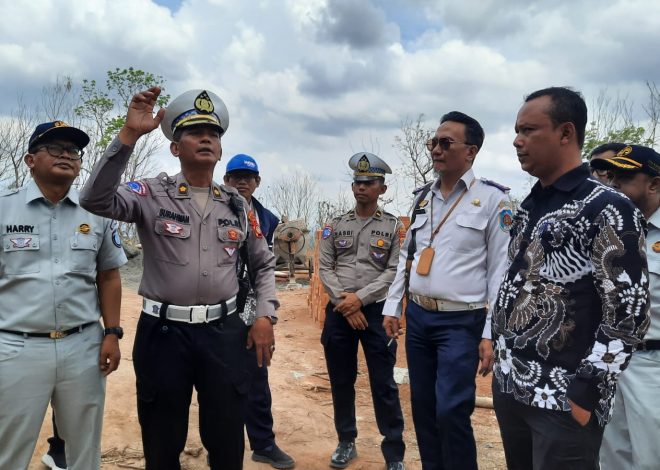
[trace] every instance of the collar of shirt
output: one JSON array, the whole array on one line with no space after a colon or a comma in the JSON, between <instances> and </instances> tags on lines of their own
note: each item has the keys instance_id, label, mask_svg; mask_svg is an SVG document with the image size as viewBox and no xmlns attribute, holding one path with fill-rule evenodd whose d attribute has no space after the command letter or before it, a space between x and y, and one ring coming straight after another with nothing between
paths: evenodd
<instances>
[{"instance_id":1,"label":"collar of shirt","mask_svg":"<svg viewBox=\"0 0 660 470\"><path fill-rule=\"evenodd\" d=\"M461 191L466 188L469 188L471 183L475 177L474 172L472 168L470 168L462 175L459 181L463 183L462 185L457 182L457 183L452 192L450 197L454 195L457 191ZM431 189L434 195L443 200L444 199L440 191L441 182L439 177L432 186Z\"/></svg>"},{"instance_id":2,"label":"collar of shirt","mask_svg":"<svg viewBox=\"0 0 660 470\"><path fill-rule=\"evenodd\" d=\"M542 199L551 195L556 192L570 193L573 191L590 176L590 172L588 164L582 164L559 177L557 180L547 187L543 187L539 180L532 188L529 195L521 205L523 208L527 208L526 203L533 199Z\"/></svg>"},{"instance_id":3,"label":"collar of shirt","mask_svg":"<svg viewBox=\"0 0 660 470\"><path fill-rule=\"evenodd\" d=\"M372 216L368 217L368 221L372 219L381 220L383 216L383 209L379 206L378 205L376 210ZM358 218L355 208L354 208L346 214L348 220L354 220Z\"/></svg>"},{"instance_id":4,"label":"collar of shirt","mask_svg":"<svg viewBox=\"0 0 660 470\"><path fill-rule=\"evenodd\" d=\"M47 202L47 200L34 180L30 180L27 185L26 196L26 204L27 204L37 199L42 199ZM67 200L76 205L79 205L79 196L77 191L75 188L71 187L65 196L62 200Z\"/></svg>"},{"instance_id":5,"label":"collar of shirt","mask_svg":"<svg viewBox=\"0 0 660 470\"><path fill-rule=\"evenodd\" d=\"M660 208L659 208L652 214L648 221L649 224L654 226L656 228L660 229Z\"/></svg>"}]
</instances>

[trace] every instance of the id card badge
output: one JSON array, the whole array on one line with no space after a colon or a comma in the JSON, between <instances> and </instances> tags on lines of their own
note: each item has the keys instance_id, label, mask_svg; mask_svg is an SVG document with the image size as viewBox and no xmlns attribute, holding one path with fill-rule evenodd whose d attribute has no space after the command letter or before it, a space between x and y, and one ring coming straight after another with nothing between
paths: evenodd
<instances>
[{"instance_id":1,"label":"id card badge","mask_svg":"<svg viewBox=\"0 0 660 470\"><path fill-rule=\"evenodd\" d=\"M431 267L435 252L431 246L428 246L421 251L419 259L416 268L416 273L421 276L426 276L430 273Z\"/></svg>"}]
</instances>

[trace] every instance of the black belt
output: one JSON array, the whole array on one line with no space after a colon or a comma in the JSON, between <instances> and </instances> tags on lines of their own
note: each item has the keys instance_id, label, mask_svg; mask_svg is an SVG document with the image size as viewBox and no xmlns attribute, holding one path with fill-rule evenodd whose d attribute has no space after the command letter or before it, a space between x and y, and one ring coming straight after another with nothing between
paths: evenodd
<instances>
[{"instance_id":1,"label":"black belt","mask_svg":"<svg viewBox=\"0 0 660 470\"><path fill-rule=\"evenodd\" d=\"M643 341L637 346L637 351L643 351L660 350L660 340L645 340L647 341Z\"/></svg>"},{"instance_id":2,"label":"black belt","mask_svg":"<svg viewBox=\"0 0 660 470\"><path fill-rule=\"evenodd\" d=\"M52 330L49 332L44 333L24 332L2 329L0 329L0 332L8 333L22 336L27 337L47 338L56 339L60 339L75 333L82 332L83 329L94 324L99 322L89 322L82 325L66 330Z\"/></svg>"}]
</instances>

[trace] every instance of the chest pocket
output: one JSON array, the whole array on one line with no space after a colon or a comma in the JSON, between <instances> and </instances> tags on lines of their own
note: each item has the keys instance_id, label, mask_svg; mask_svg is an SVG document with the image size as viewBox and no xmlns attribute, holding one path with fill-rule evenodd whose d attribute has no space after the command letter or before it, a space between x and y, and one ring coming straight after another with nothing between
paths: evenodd
<instances>
[{"instance_id":1,"label":"chest pocket","mask_svg":"<svg viewBox=\"0 0 660 470\"><path fill-rule=\"evenodd\" d=\"M220 249L218 255L218 266L224 265L233 264L237 262L241 245L245 241L246 237L245 233L240 229L232 227L218 227L218 238L220 245Z\"/></svg>"},{"instance_id":2,"label":"chest pocket","mask_svg":"<svg viewBox=\"0 0 660 470\"><path fill-rule=\"evenodd\" d=\"M467 253L482 249L486 246L485 232L488 222L487 215L480 213L465 213L457 214L455 221L456 227L456 232L451 239L451 247L454 251Z\"/></svg>"},{"instance_id":3,"label":"chest pocket","mask_svg":"<svg viewBox=\"0 0 660 470\"><path fill-rule=\"evenodd\" d=\"M391 240L379 237L370 237L370 255L371 259L379 264L383 264L387 263L389 253L391 245Z\"/></svg>"},{"instance_id":4,"label":"chest pocket","mask_svg":"<svg viewBox=\"0 0 660 470\"><path fill-rule=\"evenodd\" d=\"M84 234L76 233L70 239L70 247L71 251L70 258L70 269L74 272L92 272L96 267L96 260L99 247L99 243L97 235L93 233Z\"/></svg>"},{"instance_id":5,"label":"chest pocket","mask_svg":"<svg viewBox=\"0 0 660 470\"><path fill-rule=\"evenodd\" d=\"M40 271L40 242L37 229L35 226L35 233L12 233L3 235L3 252L0 271L4 268L4 273L8 275L14 275L36 273Z\"/></svg>"},{"instance_id":6,"label":"chest pocket","mask_svg":"<svg viewBox=\"0 0 660 470\"><path fill-rule=\"evenodd\" d=\"M189 261L188 256L189 249L187 240L191 234L191 229L190 224L186 224L167 219L156 219L154 229L160 237L154 245L154 257L160 261L178 265L187 265Z\"/></svg>"}]
</instances>

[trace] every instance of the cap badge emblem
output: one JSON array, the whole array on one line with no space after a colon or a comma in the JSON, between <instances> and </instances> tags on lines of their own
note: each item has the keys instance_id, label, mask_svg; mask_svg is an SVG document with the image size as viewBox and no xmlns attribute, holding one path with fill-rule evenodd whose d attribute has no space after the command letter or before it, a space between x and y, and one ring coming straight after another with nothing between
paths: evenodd
<instances>
[{"instance_id":1,"label":"cap badge emblem","mask_svg":"<svg viewBox=\"0 0 660 470\"><path fill-rule=\"evenodd\" d=\"M196 98L194 104L196 110L201 113L206 114L211 114L214 110L214 106L212 102L210 97L206 91L202 91Z\"/></svg>"},{"instance_id":2,"label":"cap badge emblem","mask_svg":"<svg viewBox=\"0 0 660 470\"><path fill-rule=\"evenodd\" d=\"M359 160L357 164L357 169L362 172L364 172L368 171L370 167L370 163L366 155L363 155Z\"/></svg>"}]
</instances>

